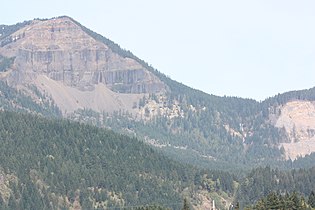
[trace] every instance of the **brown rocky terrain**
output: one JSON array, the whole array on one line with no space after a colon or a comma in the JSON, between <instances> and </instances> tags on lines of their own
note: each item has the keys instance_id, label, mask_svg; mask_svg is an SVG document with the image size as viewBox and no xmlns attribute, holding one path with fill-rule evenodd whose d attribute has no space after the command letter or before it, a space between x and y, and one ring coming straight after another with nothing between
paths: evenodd
<instances>
[{"instance_id":1,"label":"brown rocky terrain","mask_svg":"<svg viewBox=\"0 0 315 210\"><path fill-rule=\"evenodd\" d=\"M281 144L284 148L286 152L286 158L296 159L299 156L305 156L305 155L315 151L315 103L308 101L292 101L287 103L283 106L279 107L280 114L276 120L275 126L279 128L285 128L288 138L290 142Z\"/></svg>"},{"instance_id":2,"label":"brown rocky terrain","mask_svg":"<svg viewBox=\"0 0 315 210\"><path fill-rule=\"evenodd\" d=\"M7 57L15 57L14 65L11 70L1 74L1 77L6 79L8 83L22 89L29 84L33 84L47 95L52 97L54 101L64 113L73 111L80 108L85 108L92 109L96 111L112 111L122 109L131 111L133 106L144 94L151 93L161 93L165 91L166 87L158 78L134 60L129 58L125 58L113 52L108 46L94 39L83 31L84 30L68 17L62 17L43 21L35 20L29 25L17 31L10 36L11 41L0 48L0 54Z\"/></svg>"}]
</instances>

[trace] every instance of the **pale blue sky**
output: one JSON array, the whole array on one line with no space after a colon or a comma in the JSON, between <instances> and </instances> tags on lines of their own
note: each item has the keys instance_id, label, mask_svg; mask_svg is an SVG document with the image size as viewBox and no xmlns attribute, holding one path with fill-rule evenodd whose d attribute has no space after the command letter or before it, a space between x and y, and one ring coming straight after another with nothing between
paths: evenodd
<instances>
[{"instance_id":1,"label":"pale blue sky","mask_svg":"<svg viewBox=\"0 0 315 210\"><path fill-rule=\"evenodd\" d=\"M71 16L82 24L119 44L173 79L206 92L217 95L237 96L261 100L273 95L287 91L315 87L315 1L311 0L192 0L98 0L81 1L77 0L55 0L51 1L37 0L10 0L2 4L0 15L0 24L10 24L36 18L47 18L63 15Z\"/></svg>"}]
</instances>

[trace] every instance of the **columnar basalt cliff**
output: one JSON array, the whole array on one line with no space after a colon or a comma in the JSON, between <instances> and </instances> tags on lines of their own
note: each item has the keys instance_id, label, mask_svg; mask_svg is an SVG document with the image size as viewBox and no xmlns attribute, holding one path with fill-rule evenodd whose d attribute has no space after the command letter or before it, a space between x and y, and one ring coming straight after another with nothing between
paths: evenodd
<instances>
[{"instance_id":1,"label":"columnar basalt cliff","mask_svg":"<svg viewBox=\"0 0 315 210\"><path fill-rule=\"evenodd\" d=\"M21 82L32 80L39 74L43 74L56 81L60 81L69 86L73 86L82 89L90 89L96 84L103 83L116 92L118 86L120 92L131 93L153 93L162 91L165 87L159 79L135 61L129 58L124 58L115 53L106 45L95 40L89 36L77 25L69 18L64 17L45 21L34 21L30 25L19 30L11 35L12 42L4 45L0 52L8 57L16 57L15 62L16 72L13 74L19 78L13 78L12 81Z\"/></svg>"},{"instance_id":2,"label":"columnar basalt cliff","mask_svg":"<svg viewBox=\"0 0 315 210\"><path fill-rule=\"evenodd\" d=\"M44 76L49 79L57 82L60 87L62 86L74 88L80 91L98 91L97 84L104 84L118 100L126 101L120 93L137 94L131 104L136 103L140 97L139 94L158 93L164 93L167 87L152 73L136 61L130 58L123 57L114 52L105 44L94 39L83 31L81 27L74 22L71 18L65 17L61 17L43 21L37 20L17 31L5 39L1 42L0 54L7 57L15 57L14 65L6 76L6 80L12 85L19 86L27 84L33 84L37 85L44 82L36 81ZM119 106L118 102L112 110L127 109L131 109L130 105L126 106ZM44 83L39 89L54 97L54 93L45 88ZM77 108L92 108L95 106L87 106L84 104L68 109L73 111ZM59 102L56 97L57 106L63 107L63 99ZM73 99L79 103L83 100L81 96L81 100ZM98 111L108 111L99 107ZM102 100L108 100L107 97Z\"/></svg>"}]
</instances>

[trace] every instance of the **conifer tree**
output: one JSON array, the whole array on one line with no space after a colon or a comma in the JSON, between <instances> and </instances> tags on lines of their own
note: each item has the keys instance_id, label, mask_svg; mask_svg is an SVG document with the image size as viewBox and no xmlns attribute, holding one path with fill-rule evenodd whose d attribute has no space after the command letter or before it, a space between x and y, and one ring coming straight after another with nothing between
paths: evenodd
<instances>
[{"instance_id":1,"label":"conifer tree","mask_svg":"<svg viewBox=\"0 0 315 210\"><path fill-rule=\"evenodd\" d=\"M274 192L270 193L267 197L267 201L266 204L268 209L275 209L279 208L279 203L280 205L279 199L276 193Z\"/></svg>"},{"instance_id":2,"label":"conifer tree","mask_svg":"<svg viewBox=\"0 0 315 210\"><path fill-rule=\"evenodd\" d=\"M294 209L301 209L302 205L301 206L301 201L297 193L295 192L293 192L290 196L290 198L289 198L292 203L292 204L291 208Z\"/></svg>"},{"instance_id":3,"label":"conifer tree","mask_svg":"<svg viewBox=\"0 0 315 210\"><path fill-rule=\"evenodd\" d=\"M189 204L186 198L184 200L184 204L182 210L190 210Z\"/></svg>"},{"instance_id":4,"label":"conifer tree","mask_svg":"<svg viewBox=\"0 0 315 210\"><path fill-rule=\"evenodd\" d=\"M313 208L315 208L315 195L314 191L311 191L311 192L308 199L308 204Z\"/></svg>"}]
</instances>

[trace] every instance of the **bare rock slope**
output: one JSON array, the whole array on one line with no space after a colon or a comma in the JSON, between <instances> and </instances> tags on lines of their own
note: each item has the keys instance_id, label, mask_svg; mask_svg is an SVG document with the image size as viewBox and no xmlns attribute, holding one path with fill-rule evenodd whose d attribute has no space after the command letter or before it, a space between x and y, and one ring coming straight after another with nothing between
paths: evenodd
<instances>
[{"instance_id":1,"label":"bare rock slope","mask_svg":"<svg viewBox=\"0 0 315 210\"><path fill-rule=\"evenodd\" d=\"M281 144L284 148L286 152L286 158L296 159L299 156L305 156L305 155L315 151L315 103L310 101L291 101L280 107L280 114L276 122L275 126L279 128L284 128L287 134L288 138L290 142Z\"/></svg>"},{"instance_id":2,"label":"bare rock slope","mask_svg":"<svg viewBox=\"0 0 315 210\"><path fill-rule=\"evenodd\" d=\"M72 112L80 108L92 109L96 111L112 111L122 109L132 111L132 107L144 94L153 93L160 93L166 91L166 86L153 74L133 59L123 57L114 52L106 45L94 39L86 33L71 19L67 17L62 17L43 21L37 20L12 34L9 38L8 42L0 48L0 54L7 57L15 57L14 65L9 71L2 73L1 77L6 79L8 83L17 87L24 88L31 84L36 86L47 95L51 96L56 104L64 113L68 112Z\"/></svg>"},{"instance_id":3,"label":"bare rock slope","mask_svg":"<svg viewBox=\"0 0 315 210\"><path fill-rule=\"evenodd\" d=\"M112 112L122 110L133 114L136 119L149 120L157 116L162 116L170 121L166 126L170 129L173 125L171 121L180 118L193 126L185 131L193 139L199 139L194 147L201 142L199 133L205 134L205 146L215 138L210 138L212 134L221 140L226 136L230 136L242 142L246 151L250 145L246 145L246 139L252 137L256 141L265 142L264 139L270 138L271 147L283 146L287 158L294 159L315 152L315 107L314 102L315 96L302 99L298 97L292 97L288 100L268 104L266 109L261 104L251 101L216 97L194 91L173 81L161 77L137 58L126 54L116 49L112 43L100 39L91 32L69 17L62 17L46 20L39 20L29 21L14 32L0 34L0 79L5 81L11 86L24 91L33 97L36 102L41 100L34 90L33 86L58 106L65 117L70 116L77 110L86 109L91 109L97 112ZM272 128L279 128L279 135L272 136L268 134L276 131L269 129L270 123ZM200 120L212 120L206 128L199 124ZM268 114L261 119L260 110L273 110ZM186 144L175 138L180 147L187 148ZM10 64L5 70L1 63L1 59ZM222 128L226 131L228 135L218 136ZM174 126L172 132L184 131L179 127ZM259 108L255 109L251 108L253 104ZM286 131L282 140L282 131ZM241 107L245 107L243 112ZM209 151L213 149L209 147Z\"/></svg>"}]
</instances>

